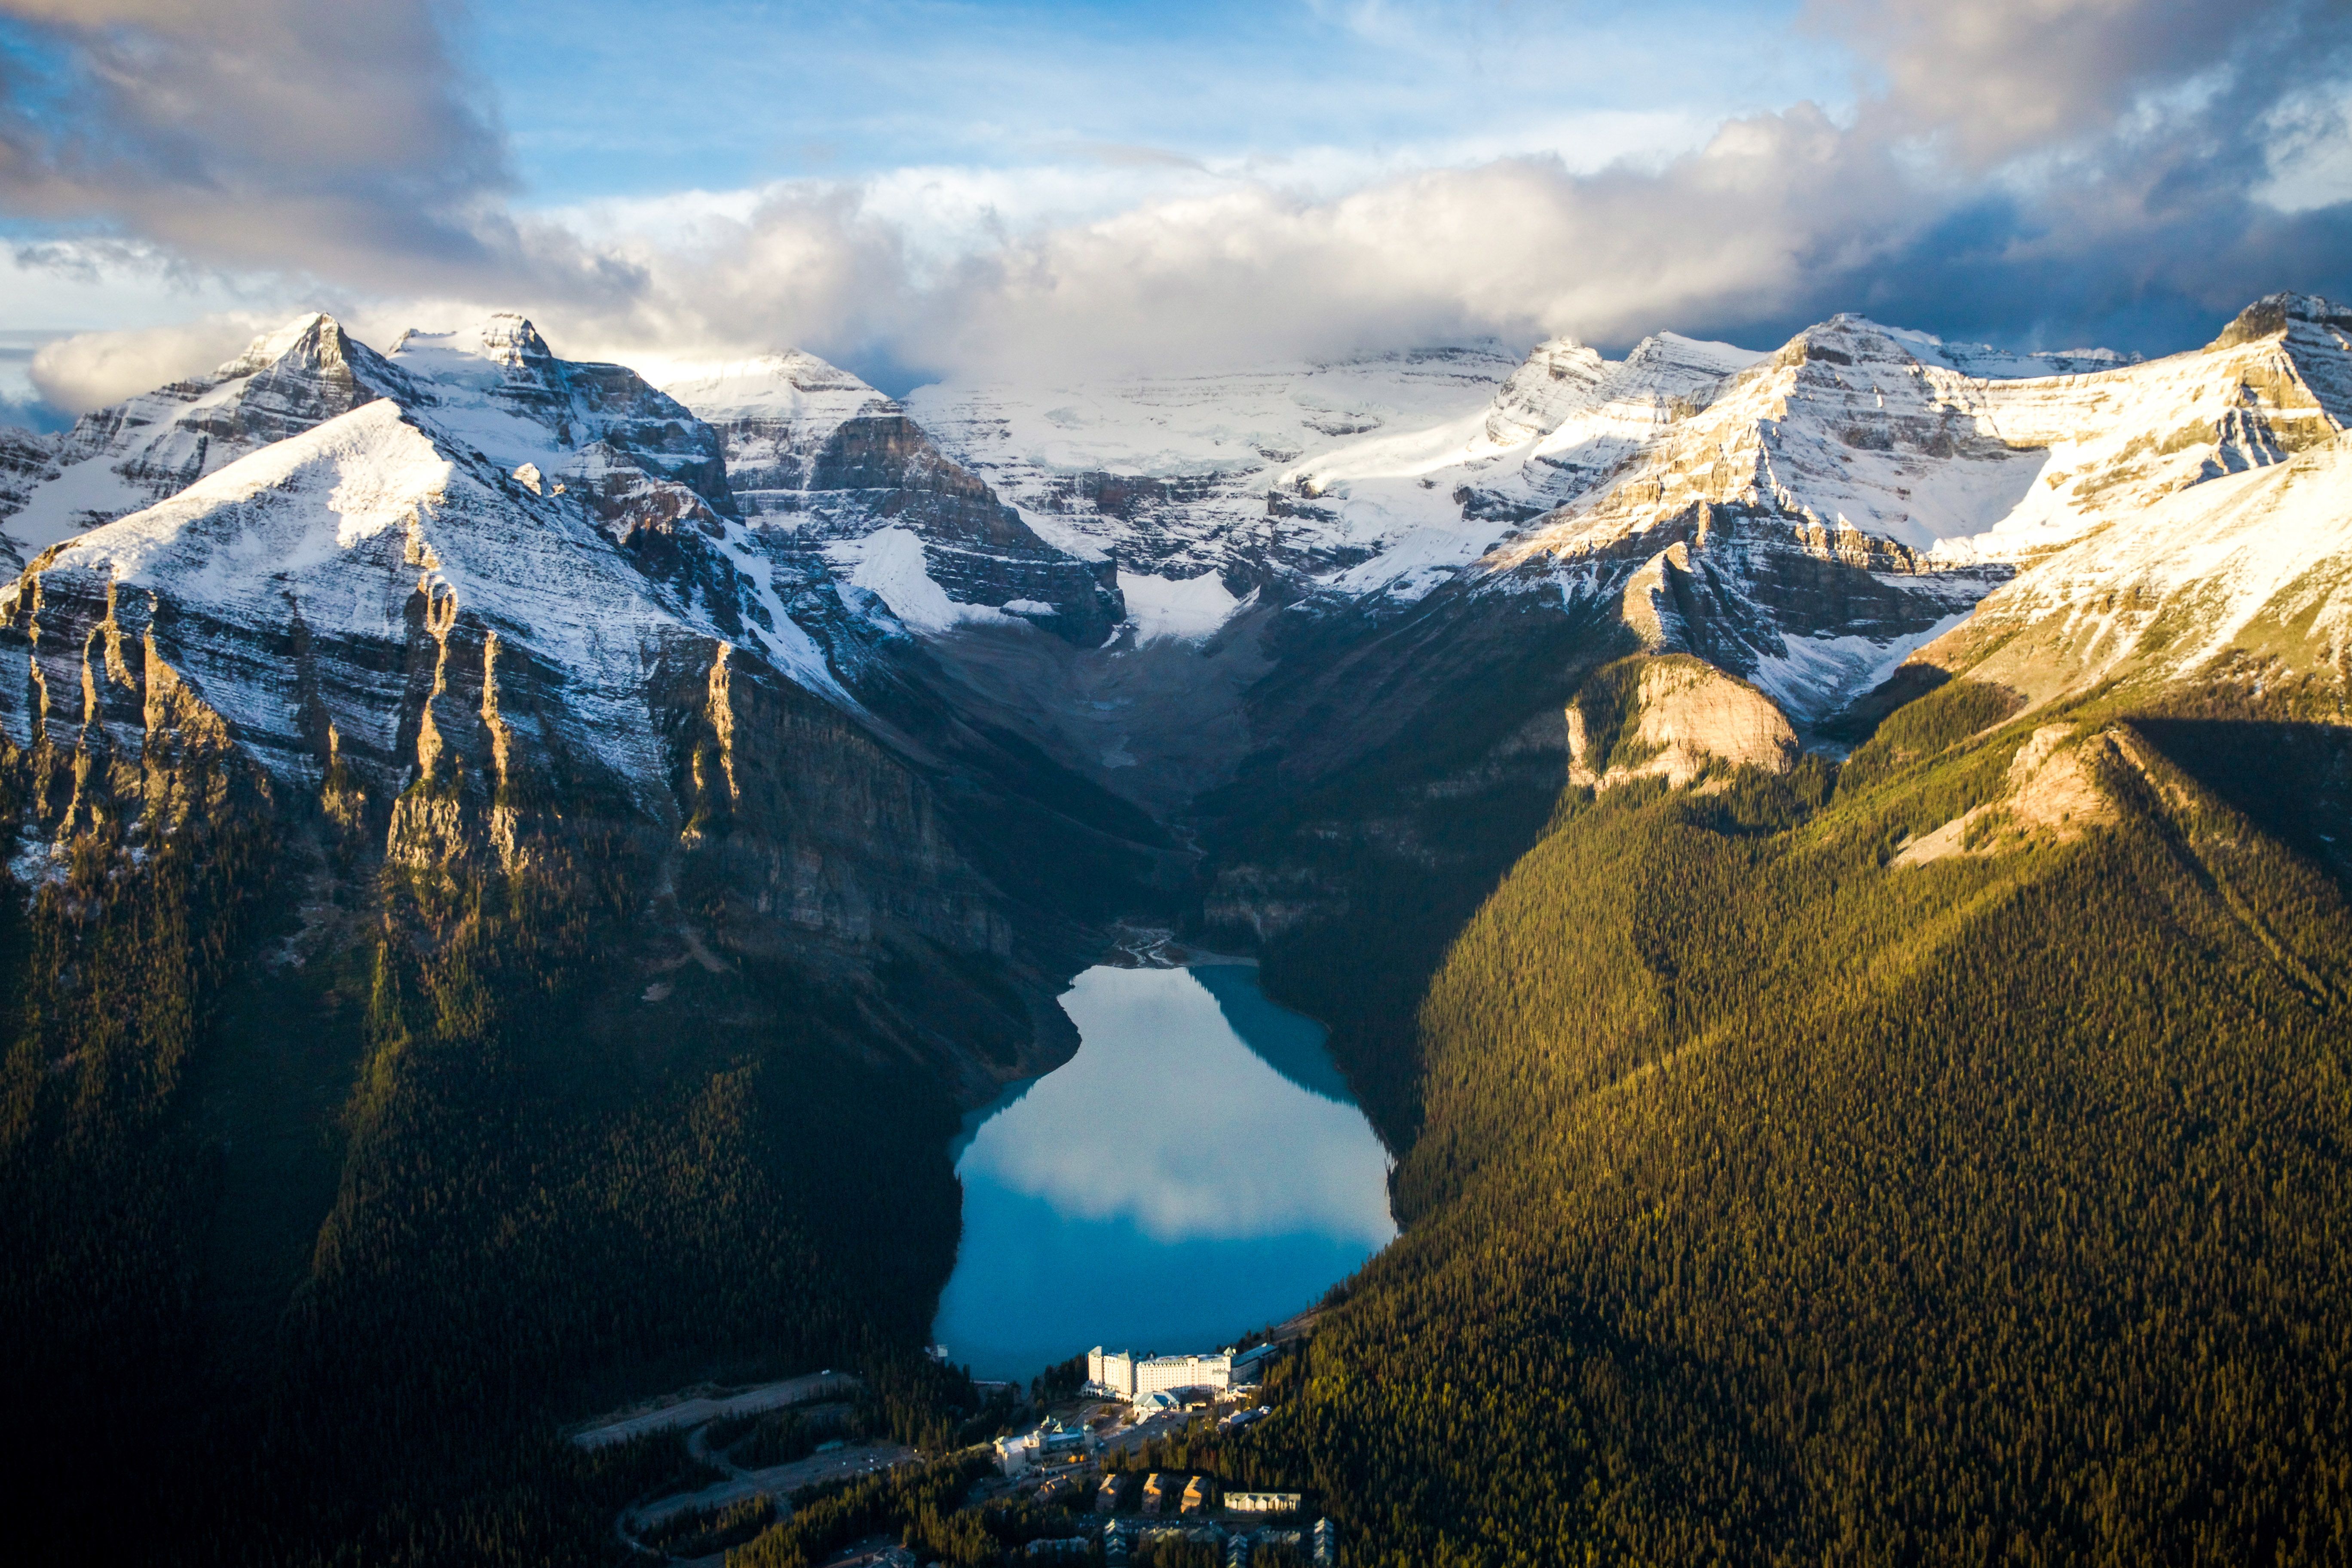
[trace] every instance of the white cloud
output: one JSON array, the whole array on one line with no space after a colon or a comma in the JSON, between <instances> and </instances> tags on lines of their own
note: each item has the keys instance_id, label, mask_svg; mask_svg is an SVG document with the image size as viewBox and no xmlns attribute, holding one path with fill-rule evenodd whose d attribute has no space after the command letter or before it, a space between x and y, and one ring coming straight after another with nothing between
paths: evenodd
<instances>
[{"instance_id":1,"label":"white cloud","mask_svg":"<svg viewBox=\"0 0 2352 1568\"><path fill-rule=\"evenodd\" d=\"M2352 96L2318 91L2282 104L2268 121L2267 176L2257 193L2265 203L2286 214L2305 212L2352 200Z\"/></svg>"},{"instance_id":2,"label":"white cloud","mask_svg":"<svg viewBox=\"0 0 2352 1568\"><path fill-rule=\"evenodd\" d=\"M1883 153L1806 107L1726 126L1706 146L1655 169L1621 165L1581 174L1554 157L1510 159L1388 178L1325 200L1260 181L1171 171L1167 193L1087 221L1000 227L984 242L940 243L1007 192L1035 199L1005 181L911 178L866 187L786 184L753 205L709 203L686 223L660 207L654 224L609 209L599 241L643 282L625 297L551 302L541 324L570 342L624 356L641 347L680 358L795 344L838 356L878 342L902 361L946 374L1216 365L1242 358L1300 357L1489 331L1516 336L1566 331L1605 340L1717 311L1735 299L1761 314L1790 303L1821 266L1820 234L1873 230L1895 244L1938 210L1910 192ZM1849 244L1840 260L1855 265L1866 252Z\"/></svg>"},{"instance_id":3,"label":"white cloud","mask_svg":"<svg viewBox=\"0 0 2352 1568\"><path fill-rule=\"evenodd\" d=\"M1568 332L1615 344L1658 327L1756 337L1847 307L1953 331L2077 336L2154 301L2208 314L2272 288L2352 286L2343 92L2352 20L2312 0L2256 0L2221 23L2188 0L1995 0L1984 6L1818 0L1809 17L1863 49L1874 73L1857 100L1832 112L1810 103L1707 123L1682 110L1536 112L1520 90L1485 125L1399 148L1302 145L1213 157L1066 138L1049 156L1003 167L925 163L853 181L799 181L521 213L502 206L496 126L474 108L421 0L370 25L341 5L294 41L263 39L292 0L241 0L194 64L123 63L117 33L195 38L194 0L106 0L112 32L50 0L0 0L0 14L37 15L107 89L96 110L112 160L81 170L0 101L0 133L32 150L0 198L36 205L78 199L177 258L214 319L179 333L56 344L42 384L78 401L120 392L137 368L183 374L254 313L333 308L371 341L504 307L526 309L567 354L685 362L801 345L836 359L956 376L1149 365L1160 371L1457 337ZM1360 32L1505 57L1509 29L1445 43L1423 7L1345 11ZM325 85L263 91L232 107L171 108L248 72L309 68ZM293 151L347 80L366 129ZM440 109L456 118L419 152L375 145ZM161 150L186 143L202 155L178 184ZM381 33L405 66L384 77L365 58Z\"/></svg>"},{"instance_id":4,"label":"white cloud","mask_svg":"<svg viewBox=\"0 0 2352 1568\"><path fill-rule=\"evenodd\" d=\"M33 354L29 375L34 387L47 402L68 413L87 412L146 390L207 372L233 358L257 336L280 323L275 316L241 312L212 315L173 325L78 334L44 344Z\"/></svg>"}]
</instances>

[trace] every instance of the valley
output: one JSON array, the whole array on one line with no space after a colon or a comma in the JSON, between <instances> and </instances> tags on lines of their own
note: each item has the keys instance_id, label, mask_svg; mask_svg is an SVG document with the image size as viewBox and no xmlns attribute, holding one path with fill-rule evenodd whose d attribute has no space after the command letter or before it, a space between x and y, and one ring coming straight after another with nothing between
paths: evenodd
<instances>
[{"instance_id":1,"label":"valley","mask_svg":"<svg viewBox=\"0 0 2352 1568\"><path fill-rule=\"evenodd\" d=\"M957 1564L1108 1546L1089 1503L978 1483L992 1440L1076 1406L1069 1359L1095 1342L1206 1350L1317 1304L1248 1424L1170 1418L1087 1464L1307 1498L1344 1563L2336 1561L2347 1544L2346 1012L2352 990L2352 309L2280 294L2180 355L2009 354L1843 315L1757 349L1655 332L1613 361L1580 342L1457 343L1212 374L925 386L899 400L803 352L685 370L658 389L627 367L565 360L519 314L372 347L312 314L200 377L0 445L0 777L14 836L0 926L0 1236L24 1400L68 1413L53 1448L18 1474L47 1559L563 1563L659 1553L807 1568L879 1535ZM765 1394L567 1441L587 1415L705 1384ZM159 1478L135 1518L108 1505L126 1469ZM796 1415L817 1367L856 1375Z\"/></svg>"}]
</instances>

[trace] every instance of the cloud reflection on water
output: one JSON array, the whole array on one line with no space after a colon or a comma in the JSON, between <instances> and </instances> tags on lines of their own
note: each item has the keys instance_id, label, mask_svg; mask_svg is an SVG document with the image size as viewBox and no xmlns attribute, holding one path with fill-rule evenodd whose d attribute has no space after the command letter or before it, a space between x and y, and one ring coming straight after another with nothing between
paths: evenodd
<instances>
[{"instance_id":1,"label":"cloud reflection on water","mask_svg":"<svg viewBox=\"0 0 2352 1568\"><path fill-rule=\"evenodd\" d=\"M1379 1247L1397 1234L1386 1201L1386 1154L1359 1110L1306 1091L1260 1058L1234 1031L1214 995L1188 971L1099 968L1083 973L1061 1000L1085 1042L1076 1057L981 1126L959 1163L968 1185L977 1178L1046 1202L1060 1215L1087 1220L1127 1219L1156 1243L1312 1235Z\"/></svg>"}]
</instances>

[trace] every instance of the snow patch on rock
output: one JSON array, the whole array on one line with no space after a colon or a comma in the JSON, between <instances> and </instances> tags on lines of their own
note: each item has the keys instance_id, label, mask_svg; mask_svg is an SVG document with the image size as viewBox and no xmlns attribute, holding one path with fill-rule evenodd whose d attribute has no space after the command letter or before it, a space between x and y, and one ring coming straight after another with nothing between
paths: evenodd
<instances>
[{"instance_id":1,"label":"snow patch on rock","mask_svg":"<svg viewBox=\"0 0 2352 1568\"><path fill-rule=\"evenodd\" d=\"M1018 615L1007 615L995 607L952 601L929 571L922 539L908 528L883 528L861 538L834 542L825 553L837 568L844 569L849 583L879 597L894 616L910 628L933 635L971 624L1026 625Z\"/></svg>"},{"instance_id":2,"label":"snow patch on rock","mask_svg":"<svg viewBox=\"0 0 2352 1568\"><path fill-rule=\"evenodd\" d=\"M1201 640L1216 632L1245 601L1232 594L1216 573L1204 573L1185 580L1121 572L1118 580L1138 644L1166 638Z\"/></svg>"}]
</instances>

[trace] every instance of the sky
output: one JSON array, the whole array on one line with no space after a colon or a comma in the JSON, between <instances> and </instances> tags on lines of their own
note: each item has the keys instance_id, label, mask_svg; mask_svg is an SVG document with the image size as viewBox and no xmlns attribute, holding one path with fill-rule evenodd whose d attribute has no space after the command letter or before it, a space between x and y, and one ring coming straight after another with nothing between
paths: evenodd
<instances>
[{"instance_id":1,"label":"sky","mask_svg":"<svg viewBox=\"0 0 2352 1568\"><path fill-rule=\"evenodd\" d=\"M2201 342L2249 300L2280 288L2352 296L2352 11L2339 0L1843 0L1624 5L1559 0L1259 0L1255 4L635 3L632 0L0 0L0 418L46 424L220 362L257 332L306 309L331 309L367 342L518 308L568 356L622 359L659 378L694 364L803 346L898 393L924 381L1202 369L1492 336L1517 344L1568 333L1614 353L1657 329L1768 347L1838 310L2014 349L2103 345L2157 354Z\"/></svg>"}]
</instances>

